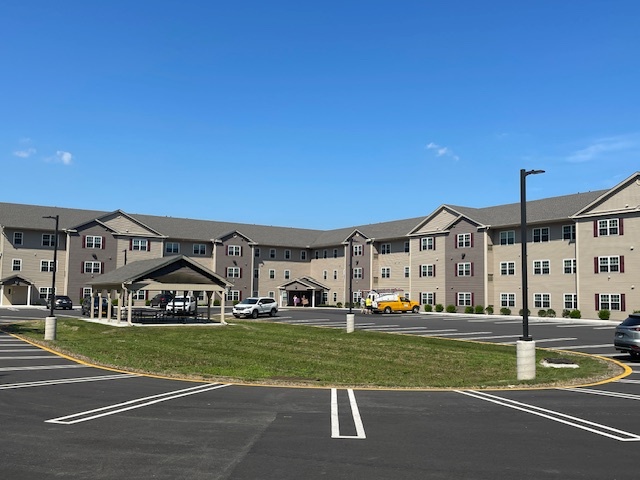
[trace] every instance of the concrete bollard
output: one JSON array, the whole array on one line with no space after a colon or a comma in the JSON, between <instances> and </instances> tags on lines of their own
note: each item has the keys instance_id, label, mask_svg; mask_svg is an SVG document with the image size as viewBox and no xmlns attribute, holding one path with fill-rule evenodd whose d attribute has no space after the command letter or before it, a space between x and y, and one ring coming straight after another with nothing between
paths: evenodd
<instances>
[{"instance_id":1,"label":"concrete bollard","mask_svg":"<svg viewBox=\"0 0 640 480\"><path fill-rule=\"evenodd\" d=\"M347 322L346 333L350 333L354 332L355 326L355 314L351 313L352 314L347 314Z\"/></svg>"},{"instance_id":2,"label":"concrete bollard","mask_svg":"<svg viewBox=\"0 0 640 480\"><path fill-rule=\"evenodd\" d=\"M56 340L56 328L57 330L56 320L57 320L55 316L47 316L45 320L45 335L44 340Z\"/></svg>"},{"instance_id":3,"label":"concrete bollard","mask_svg":"<svg viewBox=\"0 0 640 480\"><path fill-rule=\"evenodd\" d=\"M536 375L536 361L535 342L531 341L517 340L517 380L528 380L535 379Z\"/></svg>"}]
</instances>

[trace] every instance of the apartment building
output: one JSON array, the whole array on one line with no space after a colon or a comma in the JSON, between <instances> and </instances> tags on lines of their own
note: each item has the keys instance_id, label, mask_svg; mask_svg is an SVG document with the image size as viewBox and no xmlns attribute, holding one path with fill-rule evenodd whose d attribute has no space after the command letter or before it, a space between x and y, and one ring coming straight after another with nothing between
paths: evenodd
<instances>
[{"instance_id":1,"label":"apartment building","mask_svg":"<svg viewBox=\"0 0 640 480\"><path fill-rule=\"evenodd\" d=\"M356 301L369 290L401 292L423 304L455 305L460 312L469 306L492 306L496 312L505 306L517 314L522 304L520 203L477 208L443 204L427 216L325 231L134 214L119 210L107 212L5 203L0 203L0 306L44 304L51 292L55 236L53 216L59 215L56 278L56 292L69 295L76 302L92 292L90 282L131 262L181 254L222 276L233 285L227 292L229 302L257 295L276 297L280 305L291 305L293 296L308 297L310 305L335 304ZM597 318L599 309L610 310L612 319L624 319L629 311L640 310L640 299L635 289L640 280L640 262L635 243L640 233L640 171L609 189L535 200L527 203L528 303L533 315L540 309L580 310L584 318ZM149 292L137 292L135 302L144 303Z\"/></svg>"}]
</instances>

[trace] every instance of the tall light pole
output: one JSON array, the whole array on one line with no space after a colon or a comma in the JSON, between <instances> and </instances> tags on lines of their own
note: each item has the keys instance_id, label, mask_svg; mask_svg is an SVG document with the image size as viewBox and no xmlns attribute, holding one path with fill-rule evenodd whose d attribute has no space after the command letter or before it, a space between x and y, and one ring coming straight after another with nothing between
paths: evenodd
<instances>
[{"instance_id":1,"label":"tall light pole","mask_svg":"<svg viewBox=\"0 0 640 480\"><path fill-rule=\"evenodd\" d=\"M530 170L520 169L520 187L521 199L520 203L521 211L521 259L522 281L522 302L523 334L517 342L517 376L518 380L525 380L534 379L536 374L535 353L535 343L529 333L528 290L527 275L527 268L528 264L527 255L527 231L526 208L526 177L530 175L546 173L544 170Z\"/></svg>"},{"instance_id":2,"label":"tall light pole","mask_svg":"<svg viewBox=\"0 0 640 480\"><path fill-rule=\"evenodd\" d=\"M346 333L352 333L355 328L355 316L352 312L353 288L353 236L351 236L348 243L349 249L349 266L348 270L349 280L349 313L347 314L347 318Z\"/></svg>"},{"instance_id":3,"label":"tall light pole","mask_svg":"<svg viewBox=\"0 0 640 480\"><path fill-rule=\"evenodd\" d=\"M54 248L52 279L52 286L50 296L50 314L45 320L45 340L56 340L56 318L54 314L55 298L55 294L57 263L58 236L59 220L59 215L53 216L45 216L42 218L55 219Z\"/></svg>"}]
</instances>

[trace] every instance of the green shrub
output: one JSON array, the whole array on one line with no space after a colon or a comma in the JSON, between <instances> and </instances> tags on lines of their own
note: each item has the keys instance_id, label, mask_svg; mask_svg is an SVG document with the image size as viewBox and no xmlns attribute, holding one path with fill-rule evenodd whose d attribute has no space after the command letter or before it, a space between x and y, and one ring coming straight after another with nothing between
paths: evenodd
<instances>
[{"instance_id":1,"label":"green shrub","mask_svg":"<svg viewBox=\"0 0 640 480\"><path fill-rule=\"evenodd\" d=\"M449 304L451 305L447 305L446 310L447 313L456 313L457 311L457 309L455 305Z\"/></svg>"},{"instance_id":2,"label":"green shrub","mask_svg":"<svg viewBox=\"0 0 640 480\"><path fill-rule=\"evenodd\" d=\"M502 307L500 310L501 315L511 315L511 309L507 307Z\"/></svg>"},{"instance_id":3,"label":"green shrub","mask_svg":"<svg viewBox=\"0 0 640 480\"><path fill-rule=\"evenodd\" d=\"M563 309L562 313L562 317L565 318L569 318L571 313L570 310L566 309Z\"/></svg>"},{"instance_id":4,"label":"green shrub","mask_svg":"<svg viewBox=\"0 0 640 480\"><path fill-rule=\"evenodd\" d=\"M598 315L599 319L604 320L609 320L610 316L610 310L604 309L600 310L599 309Z\"/></svg>"},{"instance_id":5,"label":"green shrub","mask_svg":"<svg viewBox=\"0 0 640 480\"><path fill-rule=\"evenodd\" d=\"M556 317L556 313L554 309L548 309L546 312L546 316L548 317L552 317L552 318Z\"/></svg>"},{"instance_id":6,"label":"green shrub","mask_svg":"<svg viewBox=\"0 0 640 480\"><path fill-rule=\"evenodd\" d=\"M575 309L570 312L570 318L575 319L580 319L581 317L581 313L579 310Z\"/></svg>"},{"instance_id":7,"label":"green shrub","mask_svg":"<svg viewBox=\"0 0 640 480\"><path fill-rule=\"evenodd\" d=\"M538 316L541 317L546 317L547 313L547 311L543 309L542 309L538 311Z\"/></svg>"},{"instance_id":8,"label":"green shrub","mask_svg":"<svg viewBox=\"0 0 640 480\"><path fill-rule=\"evenodd\" d=\"M215 306L219 306L221 305L221 301L218 299L214 299L213 305Z\"/></svg>"},{"instance_id":9,"label":"green shrub","mask_svg":"<svg viewBox=\"0 0 640 480\"><path fill-rule=\"evenodd\" d=\"M441 304L436 304L435 308L436 312L442 312L444 309L443 305Z\"/></svg>"},{"instance_id":10,"label":"green shrub","mask_svg":"<svg viewBox=\"0 0 640 480\"><path fill-rule=\"evenodd\" d=\"M342 302L337 302L337 308L342 308Z\"/></svg>"},{"instance_id":11,"label":"green shrub","mask_svg":"<svg viewBox=\"0 0 640 480\"><path fill-rule=\"evenodd\" d=\"M490 315L494 313L494 309L492 305L488 305L485 310L488 315Z\"/></svg>"},{"instance_id":12,"label":"green shrub","mask_svg":"<svg viewBox=\"0 0 640 480\"><path fill-rule=\"evenodd\" d=\"M424 311L427 312L432 312L433 308L432 305L428 304L425 304L424 307Z\"/></svg>"},{"instance_id":13,"label":"green shrub","mask_svg":"<svg viewBox=\"0 0 640 480\"><path fill-rule=\"evenodd\" d=\"M484 307L481 305L476 305L474 309L474 313L477 314L483 314L484 312Z\"/></svg>"},{"instance_id":14,"label":"green shrub","mask_svg":"<svg viewBox=\"0 0 640 480\"><path fill-rule=\"evenodd\" d=\"M145 306L150 306L151 304L151 300L147 299L145 302Z\"/></svg>"},{"instance_id":15,"label":"green shrub","mask_svg":"<svg viewBox=\"0 0 640 480\"><path fill-rule=\"evenodd\" d=\"M117 298L116 299L112 299L111 303L112 303L113 306L117 306L119 302Z\"/></svg>"},{"instance_id":16,"label":"green shrub","mask_svg":"<svg viewBox=\"0 0 640 480\"><path fill-rule=\"evenodd\" d=\"M519 311L519 315L522 316L524 315L524 309L520 309ZM527 315L529 316L531 313L529 309L527 309Z\"/></svg>"},{"instance_id":17,"label":"green shrub","mask_svg":"<svg viewBox=\"0 0 640 480\"><path fill-rule=\"evenodd\" d=\"M468 314L473 314L474 312L474 308L471 306L466 306L465 309L465 313Z\"/></svg>"}]
</instances>

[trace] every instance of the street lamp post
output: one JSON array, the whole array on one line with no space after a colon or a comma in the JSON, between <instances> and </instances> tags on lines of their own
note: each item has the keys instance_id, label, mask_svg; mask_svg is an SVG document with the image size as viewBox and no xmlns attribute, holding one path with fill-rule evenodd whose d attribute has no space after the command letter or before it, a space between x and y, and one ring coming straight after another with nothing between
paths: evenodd
<instances>
[{"instance_id":1,"label":"street lamp post","mask_svg":"<svg viewBox=\"0 0 640 480\"><path fill-rule=\"evenodd\" d=\"M59 221L59 215L53 216L45 216L42 218L55 219L54 248L52 279L52 285L51 292L49 296L50 302L50 310L49 315L45 320L45 340L56 340L56 326L57 320L54 314L56 277L57 265L58 234Z\"/></svg>"},{"instance_id":2,"label":"street lamp post","mask_svg":"<svg viewBox=\"0 0 640 480\"><path fill-rule=\"evenodd\" d=\"M536 374L535 353L535 343L529 333L529 325L527 269L528 264L527 255L527 231L526 208L526 177L529 175L540 174L546 172L543 170L530 170L520 169L521 217L521 259L522 281L522 302L523 334L517 342L517 376L518 380L525 380L534 379Z\"/></svg>"},{"instance_id":3,"label":"street lamp post","mask_svg":"<svg viewBox=\"0 0 640 480\"><path fill-rule=\"evenodd\" d=\"M349 240L349 266L348 270L349 280L349 312L347 315L347 324L346 329L347 333L352 333L355 328L355 316L352 311L353 289L353 235Z\"/></svg>"}]
</instances>

